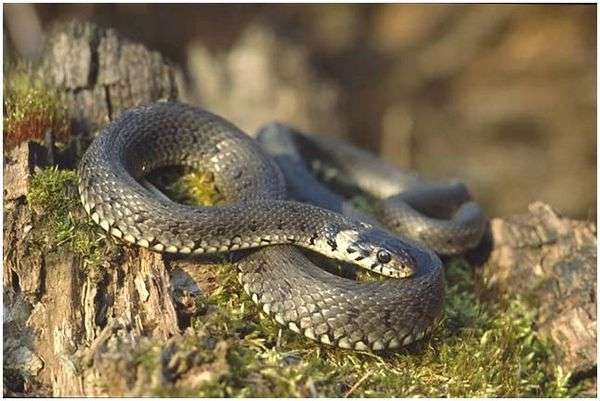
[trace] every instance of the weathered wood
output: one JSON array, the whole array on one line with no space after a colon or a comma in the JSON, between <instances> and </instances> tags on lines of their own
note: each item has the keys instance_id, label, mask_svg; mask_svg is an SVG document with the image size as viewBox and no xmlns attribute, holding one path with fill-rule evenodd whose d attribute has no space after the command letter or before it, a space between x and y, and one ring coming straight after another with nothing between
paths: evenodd
<instances>
[{"instance_id":1,"label":"weathered wood","mask_svg":"<svg viewBox=\"0 0 600 401\"><path fill-rule=\"evenodd\" d=\"M95 132L123 111L131 107L159 100L173 100L178 98L177 78L179 73L160 53L148 50L142 45L124 40L112 29L102 29L90 23L73 22L68 24L55 26L48 36L41 71L42 77L62 89L74 124L74 132L87 137Z\"/></svg>"},{"instance_id":2,"label":"weathered wood","mask_svg":"<svg viewBox=\"0 0 600 401\"><path fill-rule=\"evenodd\" d=\"M161 255L137 249L119 250L106 255L106 262L98 268L89 267L81 257L65 246L42 250L30 234L40 229L35 224L45 217L29 207L26 200L30 176L35 167L45 165L47 151L43 146L27 141L5 158L4 227L4 289L5 308L11 318L5 320L5 370L13 380L5 381L4 394L86 395L143 394L147 389L147 381L138 378L137 392L132 386L136 372L133 364L122 363L109 367L111 361L133 360L131 350L136 350L145 337L166 342L181 335L169 274ZM142 46L120 39L112 29L104 30L90 24L71 23L55 27L48 37L45 55L39 73L42 79L59 87L62 91L74 125L73 134L88 142L97 130L124 110L133 106L159 100L178 98L175 80L176 71L158 53L149 51ZM112 384L117 378L128 383L121 388ZM81 360L89 362L82 367Z\"/></svg>"},{"instance_id":3,"label":"weathered wood","mask_svg":"<svg viewBox=\"0 0 600 401\"><path fill-rule=\"evenodd\" d=\"M483 281L482 291L484 296L500 297L509 300L519 295L535 302L539 307L537 322L540 334L552 340L556 346L558 362L565 369L578 373L589 371L596 367L596 269L597 251L596 226L594 222L576 221L560 217L551 207L539 201L529 205L529 213L491 221L491 230L494 242L491 256L482 273Z\"/></svg>"},{"instance_id":4,"label":"weathered wood","mask_svg":"<svg viewBox=\"0 0 600 401\"><path fill-rule=\"evenodd\" d=\"M47 162L47 149L34 142L29 141L21 144L17 147L11 150L5 162L4 177L4 200L15 200L27 195L30 176L36 166L44 166Z\"/></svg>"}]
</instances>

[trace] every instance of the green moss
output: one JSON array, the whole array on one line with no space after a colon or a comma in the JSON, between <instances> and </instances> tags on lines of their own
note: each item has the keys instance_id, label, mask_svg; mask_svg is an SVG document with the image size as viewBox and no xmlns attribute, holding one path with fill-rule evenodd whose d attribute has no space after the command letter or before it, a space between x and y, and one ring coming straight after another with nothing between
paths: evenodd
<instances>
[{"instance_id":1,"label":"green moss","mask_svg":"<svg viewBox=\"0 0 600 401\"><path fill-rule=\"evenodd\" d=\"M27 197L29 206L33 209L38 217L41 237L38 242L46 246L67 246L78 255L82 256L89 266L95 266L101 261L106 244L105 236L99 234L97 226L87 218L81 206L77 190L77 172L70 170L61 170L55 167L49 167L38 171L32 176Z\"/></svg>"},{"instance_id":2,"label":"green moss","mask_svg":"<svg viewBox=\"0 0 600 401\"><path fill-rule=\"evenodd\" d=\"M232 343L228 358L230 370L222 379L198 390L198 395L213 396L323 396L338 397L343 395L388 397L393 396L466 397L483 396L571 396L576 390L568 387L566 375L550 365L548 349L538 338L534 330L534 313L520 300L514 300L506 309L478 302L473 292L472 275L467 265L458 261L449 265L447 298L445 306L445 317L431 337L400 352L380 355L342 351L313 342L280 327L267 317L244 295L240 295L233 266L224 265L217 268L223 284L207 300L220 311L208 316L199 316L194 327L209 327L212 335Z\"/></svg>"},{"instance_id":3,"label":"green moss","mask_svg":"<svg viewBox=\"0 0 600 401\"><path fill-rule=\"evenodd\" d=\"M446 272L447 285L444 317L431 336L399 352L380 355L364 352L348 352L313 342L278 325L264 314L242 291L237 281L235 267L228 264L216 265L220 286L202 301L210 312L195 319L192 326L197 330L206 331L215 339L227 341L230 346L227 358L230 370L219 379L208 382L185 395L220 397L276 397L349 396L390 397L426 396L430 397L573 396L579 389L569 385L569 375L553 364L548 345L539 339L534 329L535 311L524 299L515 299L505 305L480 302L474 293L475 277L467 262L457 259L448 264ZM361 273L359 277L369 280L378 279ZM186 190L184 185L177 190Z\"/></svg>"},{"instance_id":4,"label":"green moss","mask_svg":"<svg viewBox=\"0 0 600 401\"><path fill-rule=\"evenodd\" d=\"M42 210L51 210L55 209L61 212L68 212L73 206L74 200L70 193L71 187L76 184L77 177L76 172L69 170L61 170L56 167L37 170L31 180L27 198L29 203L33 207L38 207Z\"/></svg>"},{"instance_id":5,"label":"green moss","mask_svg":"<svg viewBox=\"0 0 600 401\"><path fill-rule=\"evenodd\" d=\"M208 206L216 204L224 200L214 184L214 177L212 173L177 168L173 167L166 167L156 171L148 178L151 183L158 187L172 199L181 203L193 205L204 205Z\"/></svg>"},{"instance_id":6,"label":"green moss","mask_svg":"<svg viewBox=\"0 0 600 401\"><path fill-rule=\"evenodd\" d=\"M26 140L42 140L49 129L57 140L64 140L70 133L70 122L68 117L67 110L62 101L58 90L39 79L34 77L27 68L21 66L8 69L4 90L4 142L6 147L12 147Z\"/></svg>"},{"instance_id":7,"label":"green moss","mask_svg":"<svg viewBox=\"0 0 600 401\"><path fill-rule=\"evenodd\" d=\"M444 317L431 336L398 352L381 354L345 351L314 342L279 326L264 314L243 292L237 280L237 273L234 265L223 263L210 267L216 271L218 286L204 297L197 297L198 315L192 319L193 334L188 334L177 346L182 358L168 372L175 380L198 364L210 366L215 364L214 343L226 343L225 369L203 383L191 388L176 388L170 385L149 386L148 394L177 396L244 397L348 396L391 397L426 396L430 397L571 396L580 389L569 384L569 374L553 364L548 346L538 338L534 328L535 312L523 299L515 299L506 304L483 303L474 295L475 279L471 267L458 258L448 264L446 272L447 285ZM95 259L101 248L95 225L83 214L74 218L81 209L75 188L77 176L74 172L50 168L38 172L33 178L28 199L31 206L43 218L50 243L67 245L86 257ZM136 354L135 360L147 377L155 377L165 370L160 361L166 346L153 342ZM200 182L203 204L213 204L217 198L211 195L210 178L201 178ZM192 180L178 186L171 186L166 192L185 190Z\"/></svg>"}]
</instances>

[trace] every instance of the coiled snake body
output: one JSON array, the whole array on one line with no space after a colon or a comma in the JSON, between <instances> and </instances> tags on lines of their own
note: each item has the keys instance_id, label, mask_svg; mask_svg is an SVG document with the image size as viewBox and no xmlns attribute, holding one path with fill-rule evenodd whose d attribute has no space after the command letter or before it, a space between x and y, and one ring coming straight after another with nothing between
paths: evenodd
<instances>
[{"instance_id":1,"label":"coiled snake body","mask_svg":"<svg viewBox=\"0 0 600 401\"><path fill-rule=\"evenodd\" d=\"M227 252L250 248L258 248L238 263L240 281L251 298L279 323L310 338L344 348L381 350L400 347L423 337L439 316L443 300L443 272L440 260L432 251L409 240L402 239L379 226L356 220L317 206L286 199L286 185L278 165L257 143L226 120L200 109L173 102L135 108L127 111L106 127L90 146L81 160L79 189L83 205L94 221L113 236L156 251L184 254ZM226 199L226 204L208 207L182 205L160 197L138 181L157 167L183 165L214 173L216 186ZM333 275L312 264L298 246L396 278L374 283L361 283Z\"/></svg>"}]
</instances>

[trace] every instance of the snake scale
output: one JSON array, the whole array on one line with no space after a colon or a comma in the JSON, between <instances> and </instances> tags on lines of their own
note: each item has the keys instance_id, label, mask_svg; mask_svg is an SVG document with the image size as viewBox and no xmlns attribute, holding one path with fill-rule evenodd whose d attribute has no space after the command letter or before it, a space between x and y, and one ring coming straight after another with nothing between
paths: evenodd
<instances>
[{"instance_id":1,"label":"snake scale","mask_svg":"<svg viewBox=\"0 0 600 401\"><path fill-rule=\"evenodd\" d=\"M113 236L133 244L160 252L196 255L254 249L238 262L239 279L246 293L269 315L279 323L311 339L343 348L374 351L398 348L420 339L429 332L441 313L444 289L442 263L436 254L418 241L398 236L370 219L359 220L360 212L352 211L344 215L333 205L315 205L287 198L289 192L300 192L285 180L279 158L268 154L268 144L263 146L226 120L204 110L175 102L162 102L127 110L106 126L85 152L79 166L79 191L84 208L94 221ZM139 182L156 168L181 165L213 173L216 186L226 202L210 207L183 205L157 195ZM301 248L344 262L350 263L393 278L377 282L363 283L340 277L325 271L313 264ZM411 200L403 199L402 203L410 205Z\"/></svg>"}]
</instances>

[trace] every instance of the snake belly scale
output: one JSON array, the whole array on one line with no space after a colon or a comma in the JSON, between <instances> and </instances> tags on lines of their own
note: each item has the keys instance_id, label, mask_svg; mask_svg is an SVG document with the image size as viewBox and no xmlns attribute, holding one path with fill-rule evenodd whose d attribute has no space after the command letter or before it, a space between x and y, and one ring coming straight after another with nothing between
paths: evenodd
<instances>
[{"instance_id":1,"label":"snake belly scale","mask_svg":"<svg viewBox=\"0 0 600 401\"><path fill-rule=\"evenodd\" d=\"M226 120L201 109L173 102L165 102L129 109L104 128L85 153L79 167L79 191L84 208L94 221L113 236L155 251L182 254L196 254L228 252L252 248L257 249L238 263L240 281L251 298L279 323L312 339L343 348L362 350L378 350L399 348L423 337L439 317L443 301L443 272L440 260L432 251L411 241L400 238L385 229L316 206L287 199L285 181L276 163L252 139ZM214 173L215 184L226 200L225 204L209 207L182 205L158 196L140 183L142 178L157 167L183 165ZM298 247L304 248L344 262L348 262L393 278L382 282L362 283L336 276L316 267Z\"/></svg>"}]
</instances>

